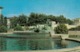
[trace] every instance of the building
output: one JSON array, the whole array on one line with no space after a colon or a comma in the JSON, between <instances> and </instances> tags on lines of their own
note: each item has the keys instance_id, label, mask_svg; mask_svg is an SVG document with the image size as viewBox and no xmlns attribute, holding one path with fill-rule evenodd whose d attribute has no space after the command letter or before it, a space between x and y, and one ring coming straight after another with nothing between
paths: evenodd
<instances>
[{"instance_id":1,"label":"building","mask_svg":"<svg viewBox=\"0 0 80 52\"><path fill-rule=\"evenodd\" d=\"M10 19L7 18L7 28L10 29L11 24L10 23Z\"/></svg>"},{"instance_id":2,"label":"building","mask_svg":"<svg viewBox=\"0 0 80 52\"><path fill-rule=\"evenodd\" d=\"M73 25L65 24L66 25L68 29L78 27L76 26L80 26L80 18L77 18L73 20L74 22L74 24ZM57 23L55 21L51 21L50 20L51 24L52 29L53 29L59 25L59 23L55 24Z\"/></svg>"},{"instance_id":3,"label":"building","mask_svg":"<svg viewBox=\"0 0 80 52\"><path fill-rule=\"evenodd\" d=\"M80 25L80 18L77 18L72 21L74 21L74 25Z\"/></svg>"}]
</instances>

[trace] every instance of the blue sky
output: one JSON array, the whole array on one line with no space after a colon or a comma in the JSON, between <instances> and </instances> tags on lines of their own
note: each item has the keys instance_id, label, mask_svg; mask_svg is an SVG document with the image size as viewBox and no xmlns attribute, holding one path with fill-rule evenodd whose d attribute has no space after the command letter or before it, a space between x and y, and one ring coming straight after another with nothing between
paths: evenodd
<instances>
[{"instance_id":1,"label":"blue sky","mask_svg":"<svg viewBox=\"0 0 80 52\"><path fill-rule=\"evenodd\" d=\"M2 12L4 16L8 16L8 17L16 15L16 16L22 14L28 15L32 12L38 13L51 14L56 16L63 15L68 18L72 18L71 19L80 17L80 0L0 0L0 6L3 6L4 7L3 12Z\"/></svg>"}]
</instances>

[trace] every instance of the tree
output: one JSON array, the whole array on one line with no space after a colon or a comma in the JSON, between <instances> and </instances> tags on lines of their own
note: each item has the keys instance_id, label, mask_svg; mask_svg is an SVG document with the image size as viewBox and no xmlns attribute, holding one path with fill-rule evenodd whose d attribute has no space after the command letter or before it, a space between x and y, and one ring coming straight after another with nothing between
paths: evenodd
<instances>
[{"instance_id":1,"label":"tree","mask_svg":"<svg viewBox=\"0 0 80 52\"><path fill-rule=\"evenodd\" d=\"M47 18L53 21L56 21L56 16L50 15L48 15Z\"/></svg>"},{"instance_id":2,"label":"tree","mask_svg":"<svg viewBox=\"0 0 80 52\"><path fill-rule=\"evenodd\" d=\"M55 21L57 23L64 24L65 23L72 24L74 22L72 20L68 19L66 19L63 15L57 16L50 15L42 14L34 13L32 13L28 16L27 16L23 14L17 17L15 16L11 18L11 23L13 28L14 27L18 24L22 26L28 26L26 25L30 26L40 24L46 24L48 18L49 19L51 20L49 21Z\"/></svg>"},{"instance_id":3,"label":"tree","mask_svg":"<svg viewBox=\"0 0 80 52\"><path fill-rule=\"evenodd\" d=\"M2 15L0 15L0 26L5 25L3 26L7 26L7 17L5 17Z\"/></svg>"},{"instance_id":4,"label":"tree","mask_svg":"<svg viewBox=\"0 0 80 52\"><path fill-rule=\"evenodd\" d=\"M63 24L59 24L56 28L55 26L54 32L55 30L55 33L60 34L64 34L68 33L68 31L67 27Z\"/></svg>"},{"instance_id":5,"label":"tree","mask_svg":"<svg viewBox=\"0 0 80 52\"><path fill-rule=\"evenodd\" d=\"M1 7L0 5L0 9L3 9L2 5Z\"/></svg>"},{"instance_id":6,"label":"tree","mask_svg":"<svg viewBox=\"0 0 80 52\"><path fill-rule=\"evenodd\" d=\"M35 25L35 22L36 24L38 19L37 18L38 15L34 13L31 13L29 17L29 25Z\"/></svg>"},{"instance_id":7,"label":"tree","mask_svg":"<svg viewBox=\"0 0 80 52\"><path fill-rule=\"evenodd\" d=\"M73 21L69 19L67 19L67 23L71 25L73 24Z\"/></svg>"},{"instance_id":8,"label":"tree","mask_svg":"<svg viewBox=\"0 0 80 52\"><path fill-rule=\"evenodd\" d=\"M3 25L1 26L0 27L0 32L7 32L7 27Z\"/></svg>"},{"instance_id":9,"label":"tree","mask_svg":"<svg viewBox=\"0 0 80 52\"><path fill-rule=\"evenodd\" d=\"M18 22L17 18L18 19L19 18L15 16L10 18L11 24L11 28L13 28L17 26Z\"/></svg>"},{"instance_id":10,"label":"tree","mask_svg":"<svg viewBox=\"0 0 80 52\"><path fill-rule=\"evenodd\" d=\"M46 23L47 18L45 14L32 13L31 13L29 17L29 24L31 25L42 24Z\"/></svg>"},{"instance_id":11,"label":"tree","mask_svg":"<svg viewBox=\"0 0 80 52\"><path fill-rule=\"evenodd\" d=\"M3 25L4 19L4 17L1 13L0 18L0 25Z\"/></svg>"},{"instance_id":12,"label":"tree","mask_svg":"<svg viewBox=\"0 0 80 52\"><path fill-rule=\"evenodd\" d=\"M7 26L7 17L4 17L4 22L3 20L4 26Z\"/></svg>"},{"instance_id":13,"label":"tree","mask_svg":"<svg viewBox=\"0 0 80 52\"><path fill-rule=\"evenodd\" d=\"M22 31L24 29L19 25L18 25L13 29L17 31Z\"/></svg>"},{"instance_id":14,"label":"tree","mask_svg":"<svg viewBox=\"0 0 80 52\"><path fill-rule=\"evenodd\" d=\"M27 22L27 16L23 14L19 16L17 22L18 20L18 24L22 26L25 26Z\"/></svg>"},{"instance_id":15,"label":"tree","mask_svg":"<svg viewBox=\"0 0 80 52\"><path fill-rule=\"evenodd\" d=\"M62 24L67 23L67 19L62 15L61 15L57 17L56 20L58 22Z\"/></svg>"}]
</instances>

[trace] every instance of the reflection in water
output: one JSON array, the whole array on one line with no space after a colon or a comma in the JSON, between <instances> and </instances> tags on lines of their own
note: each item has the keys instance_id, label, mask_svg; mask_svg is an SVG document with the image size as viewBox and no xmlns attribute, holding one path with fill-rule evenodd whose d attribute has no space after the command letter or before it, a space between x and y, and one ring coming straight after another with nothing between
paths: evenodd
<instances>
[{"instance_id":1,"label":"reflection in water","mask_svg":"<svg viewBox=\"0 0 80 52\"><path fill-rule=\"evenodd\" d=\"M18 45L18 49L21 50L26 50L27 45L26 42L27 44L26 39L20 39L16 41L15 44Z\"/></svg>"},{"instance_id":2,"label":"reflection in water","mask_svg":"<svg viewBox=\"0 0 80 52\"><path fill-rule=\"evenodd\" d=\"M29 42L29 46L30 50L43 50L47 49L47 50L52 48L52 45L50 39L43 39L39 40L29 40L28 44Z\"/></svg>"},{"instance_id":3,"label":"reflection in water","mask_svg":"<svg viewBox=\"0 0 80 52\"><path fill-rule=\"evenodd\" d=\"M49 39L27 39L27 40L24 39L24 40L20 40L20 42L17 42L20 47L19 48L21 48L21 49L23 48L24 50L26 50L26 48L28 48L28 50L44 50L44 49L51 49L51 47L52 46L51 43ZM21 48L21 47L23 47ZM26 45L27 44L27 45ZM25 46L26 46L26 47ZM25 48L25 49L24 48Z\"/></svg>"},{"instance_id":4,"label":"reflection in water","mask_svg":"<svg viewBox=\"0 0 80 52\"><path fill-rule=\"evenodd\" d=\"M21 38L21 39L19 38L14 39L14 38L5 38L5 39L0 39L1 41L0 41L0 44L1 45L0 48L1 50L46 50L47 49L48 50L48 49L52 49L52 44L51 44L51 40L50 39L23 39ZM6 48L6 49L3 49L3 48ZM4 42L4 40L6 41ZM5 46L5 45L7 45ZM4 44L5 43L5 44Z\"/></svg>"},{"instance_id":5,"label":"reflection in water","mask_svg":"<svg viewBox=\"0 0 80 52\"><path fill-rule=\"evenodd\" d=\"M62 48L66 48L68 44L69 43L65 40L54 40L54 44L53 48L61 49Z\"/></svg>"},{"instance_id":6,"label":"reflection in water","mask_svg":"<svg viewBox=\"0 0 80 52\"><path fill-rule=\"evenodd\" d=\"M0 51L5 50L6 50L6 41L2 36L0 39Z\"/></svg>"},{"instance_id":7,"label":"reflection in water","mask_svg":"<svg viewBox=\"0 0 80 52\"><path fill-rule=\"evenodd\" d=\"M38 50L38 41L32 41L32 40L28 42L29 44L29 48L32 50Z\"/></svg>"},{"instance_id":8,"label":"reflection in water","mask_svg":"<svg viewBox=\"0 0 80 52\"><path fill-rule=\"evenodd\" d=\"M64 40L62 40L61 43L62 48L66 48L68 44L68 41Z\"/></svg>"},{"instance_id":9,"label":"reflection in water","mask_svg":"<svg viewBox=\"0 0 80 52\"><path fill-rule=\"evenodd\" d=\"M11 51L9 50L13 51L14 50L22 50L20 51L25 50L44 50L57 49L66 48L78 46L80 45L80 43L69 41L64 40L60 40L46 39L30 39L16 38L6 38L0 37L0 51L3 50Z\"/></svg>"}]
</instances>

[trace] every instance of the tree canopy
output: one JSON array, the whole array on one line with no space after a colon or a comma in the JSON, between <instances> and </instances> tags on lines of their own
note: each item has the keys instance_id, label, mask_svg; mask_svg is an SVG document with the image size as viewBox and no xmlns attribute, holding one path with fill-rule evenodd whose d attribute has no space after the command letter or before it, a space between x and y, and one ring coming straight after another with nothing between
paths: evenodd
<instances>
[{"instance_id":1,"label":"tree canopy","mask_svg":"<svg viewBox=\"0 0 80 52\"><path fill-rule=\"evenodd\" d=\"M4 17L1 13L0 18L0 32L7 32L7 17Z\"/></svg>"},{"instance_id":2,"label":"tree canopy","mask_svg":"<svg viewBox=\"0 0 80 52\"><path fill-rule=\"evenodd\" d=\"M58 16L51 15L41 14L36 13L32 13L28 16L23 14L24 15L20 15L17 17L15 16L11 18L11 23L13 27L17 25L18 24L22 26L30 26L38 24L45 24L47 21L47 19L51 19L49 20L54 21L57 23L64 24L64 23L73 24L73 21L69 19L68 19L62 15Z\"/></svg>"}]
</instances>

